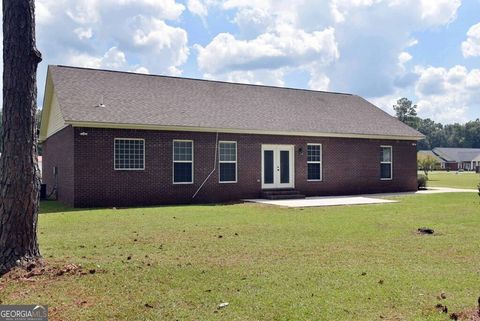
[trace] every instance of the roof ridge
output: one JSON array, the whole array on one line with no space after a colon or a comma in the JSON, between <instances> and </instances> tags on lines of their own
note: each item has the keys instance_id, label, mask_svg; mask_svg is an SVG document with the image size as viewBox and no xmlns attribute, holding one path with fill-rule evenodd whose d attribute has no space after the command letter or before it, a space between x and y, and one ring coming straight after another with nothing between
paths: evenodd
<instances>
[{"instance_id":1,"label":"roof ridge","mask_svg":"<svg viewBox=\"0 0 480 321\"><path fill-rule=\"evenodd\" d=\"M133 75L168 78L177 79L181 79L197 81L211 82L227 84L236 85L246 86L261 87L270 88L291 90L295 90L319 93L325 93L330 94L351 96L355 96L354 94L348 93L329 91L314 90L310 89L300 88L284 87L269 85L254 84L234 82L224 81L218 80L204 79L189 77L183 77L166 75L154 74L147 74L130 71L115 70L107 69L102 69L85 67L62 65L48 65L50 66L54 66L62 68L67 68L85 70L98 71L107 72L128 74Z\"/></svg>"}]
</instances>

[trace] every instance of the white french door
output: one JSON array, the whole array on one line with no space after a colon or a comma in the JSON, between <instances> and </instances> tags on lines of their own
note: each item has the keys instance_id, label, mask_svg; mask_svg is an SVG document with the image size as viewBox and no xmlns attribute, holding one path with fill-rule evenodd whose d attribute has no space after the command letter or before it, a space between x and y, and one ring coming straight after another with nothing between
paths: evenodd
<instances>
[{"instance_id":1,"label":"white french door","mask_svg":"<svg viewBox=\"0 0 480 321\"><path fill-rule=\"evenodd\" d=\"M262 145L262 189L294 188L294 145Z\"/></svg>"}]
</instances>

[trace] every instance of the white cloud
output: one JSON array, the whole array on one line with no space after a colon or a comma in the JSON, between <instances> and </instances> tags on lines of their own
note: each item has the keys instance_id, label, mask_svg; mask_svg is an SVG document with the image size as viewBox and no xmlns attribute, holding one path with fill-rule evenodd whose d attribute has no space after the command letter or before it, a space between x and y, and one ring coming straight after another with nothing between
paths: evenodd
<instances>
[{"instance_id":1,"label":"white cloud","mask_svg":"<svg viewBox=\"0 0 480 321\"><path fill-rule=\"evenodd\" d=\"M208 9L207 5L200 0L188 0L187 5L188 10L193 14L198 16L202 18L203 20L208 14Z\"/></svg>"},{"instance_id":2,"label":"white cloud","mask_svg":"<svg viewBox=\"0 0 480 321\"><path fill-rule=\"evenodd\" d=\"M120 69L135 70L141 68L137 66L129 66L124 52L120 51L117 47L112 47L101 57L92 56L87 54L83 53L70 52L67 61L70 64L75 66L93 68Z\"/></svg>"},{"instance_id":3,"label":"white cloud","mask_svg":"<svg viewBox=\"0 0 480 321\"><path fill-rule=\"evenodd\" d=\"M42 8L37 13L37 17L40 21L38 28L38 46L43 51L46 63L77 63L91 66L100 65L105 68L109 65L116 68L132 70L133 66L141 66L157 73L180 74L182 65L186 62L189 54L187 32L183 29L169 24L168 20L179 20L185 6L172 0L37 0L37 8ZM133 61L119 62L111 64L106 64L104 55L113 47Z\"/></svg>"},{"instance_id":4,"label":"white cloud","mask_svg":"<svg viewBox=\"0 0 480 321\"><path fill-rule=\"evenodd\" d=\"M412 60L412 55L407 52L403 51L398 56L398 65L399 65L401 70L403 71L407 71L406 70L405 64Z\"/></svg>"},{"instance_id":5,"label":"white cloud","mask_svg":"<svg viewBox=\"0 0 480 321\"><path fill-rule=\"evenodd\" d=\"M233 0L221 1L209 0L208 4L224 10L234 11L233 23L238 26L240 33L222 33L213 38L208 45L196 46L199 50L197 62L201 71L214 75L237 71L253 71L258 69L277 70L282 67L285 75L294 68L306 71L310 74L309 85L313 88L325 87L325 82L318 79L328 79L328 87L334 90L357 93L366 96L380 97L394 92L396 85L407 86L412 84L416 78L407 68L407 64L412 58L406 49L419 43L413 36L416 32L450 23L455 19L461 0L267 0ZM313 63L314 59L303 59L299 51L277 46L276 43L287 43L294 47L303 47L297 39L303 39L301 34L310 35L332 29L335 45L335 59L322 60L322 63ZM292 33L281 33L285 25Z\"/></svg>"},{"instance_id":6,"label":"white cloud","mask_svg":"<svg viewBox=\"0 0 480 321\"><path fill-rule=\"evenodd\" d=\"M285 84L283 80L284 74L284 70L280 69L276 70L264 70L246 71L233 71L228 73L212 75L213 74L204 74L204 78L208 79L217 80L222 80L230 82L251 84L262 85L284 86Z\"/></svg>"},{"instance_id":7,"label":"white cloud","mask_svg":"<svg viewBox=\"0 0 480 321\"><path fill-rule=\"evenodd\" d=\"M315 90L325 91L329 89L330 80L326 75L322 73L312 72L311 77L308 84L309 84L309 88Z\"/></svg>"},{"instance_id":8,"label":"white cloud","mask_svg":"<svg viewBox=\"0 0 480 321\"><path fill-rule=\"evenodd\" d=\"M480 96L480 69L473 69L469 71L465 66L455 66L449 69L441 67L421 67L417 66L416 71L420 76L415 88L415 92L418 99L419 113L425 117L429 117L445 123L462 122L468 120L467 113L470 108L478 108Z\"/></svg>"},{"instance_id":9,"label":"white cloud","mask_svg":"<svg viewBox=\"0 0 480 321\"><path fill-rule=\"evenodd\" d=\"M141 53L146 51L150 54L140 59L151 65L158 65L162 60L168 62L167 68L172 66L177 67L186 62L189 54L189 50L187 44L188 40L186 31L184 29L167 25L164 21L153 18L149 19L141 16L136 16L131 22L131 26L125 36L132 38L133 46L130 50Z\"/></svg>"},{"instance_id":10,"label":"white cloud","mask_svg":"<svg viewBox=\"0 0 480 321\"><path fill-rule=\"evenodd\" d=\"M255 36L266 31L273 23L274 19L268 10L260 8L243 8L238 10L233 20L239 27L243 35L250 36Z\"/></svg>"},{"instance_id":11,"label":"white cloud","mask_svg":"<svg viewBox=\"0 0 480 321\"><path fill-rule=\"evenodd\" d=\"M66 13L72 20L80 24L87 24L103 22L109 21L103 17L110 17L121 9L127 9L130 14L134 12L147 15L153 15L158 19L177 20L185 9L184 5L175 2L175 0L77 0L72 3L64 1L60 1L57 5L64 8L67 7ZM44 2L48 3L50 7L54 6L51 0L39 0L40 3Z\"/></svg>"},{"instance_id":12,"label":"white cloud","mask_svg":"<svg viewBox=\"0 0 480 321\"><path fill-rule=\"evenodd\" d=\"M430 24L435 25L440 25L444 24L449 23L455 19L457 11L461 4L461 0L421 0L421 16L423 20Z\"/></svg>"},{"instance_id":13,"label":"white cloud","mask_svg":"<svg viewBox=\"0 0 480 321\"><path fill-rule=\"evenodd\" d=\"M264 69L273 71L285 68L299 67L304 68L311 64L326 65L336 60L339 55L335 40L334 28L330 28L310 33L286 25L273 32L264 33L252 40L240 40L228 33L218 34L205 48L197 44L198 56L198 66L203 72L211 75L222 74L238 71L252 71Z\"/></svg>"},{"instance_id":14,"label":"white cloud","mask_svg":"<svg viewBox=\"0 0 480 321\"><path fill-rule=\"evenodd\" d=\"M467 33L467 40L463 42L461 46L463 55L465 57L473 57L480 56L480 23L478 23L470 27L470 28Z\"/></svg>"},{"instance_id":15,"label":"white cloud","mask_svg":"<svg viewBox=\"0 0 480 321\"><path fill-rule=\"evenodd\" d=\"M91 28L84 28L80 27L75 29L74 28L74 33L77 35L80 40L88 39L92 38L93 34L93 32Z\"/></svg>"}]
</instances>

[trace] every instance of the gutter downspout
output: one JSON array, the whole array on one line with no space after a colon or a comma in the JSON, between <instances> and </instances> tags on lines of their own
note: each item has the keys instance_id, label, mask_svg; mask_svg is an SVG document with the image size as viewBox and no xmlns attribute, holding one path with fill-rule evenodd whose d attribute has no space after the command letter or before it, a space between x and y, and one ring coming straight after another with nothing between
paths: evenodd
<instances>
[{"instance_id":1,"label":"gutter downspout","mask_svg":"<svg viewBox=\"0 0 480 321\"><path fill-rule=\"evenodd\" d=\"M216 170L217 161L218 149L218 132L216 132L215 150L214 165L212 170L202 183L196 192L193 194L192 199L194 199L200 191L211 176Z\"/></svg>"}]
</instances>

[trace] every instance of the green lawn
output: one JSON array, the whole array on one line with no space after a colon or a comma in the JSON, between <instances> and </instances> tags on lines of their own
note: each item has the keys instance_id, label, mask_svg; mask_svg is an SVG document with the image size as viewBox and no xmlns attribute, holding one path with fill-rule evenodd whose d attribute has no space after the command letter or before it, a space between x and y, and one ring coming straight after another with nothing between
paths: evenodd
<instances>
[{"instance_id":1,"label":"green lawn","mask_svg":"<svg viewBox=\"0 0 480 321\"><path fill-rule=\"evenodd\" d=\"M52 320L240 320L357 320L448 320L447 315L435 311L436 297L444 290L448 298L442 302L453 312L474 306L480 293L480 232L480 198L473 193L408 196L400 198L400 203L378 205L299 209L276 208L251 204L191 206L70 211L54 202L42 202L40 220L40 241L42 253L51 267L68 263L81 264L86 270L96 268L96 274L52 277L41 276L29 279L34 281L1 281L0 298L3 304L14 303L49 304ZM439 235L423 236L416 234L416 229L423 226L433 227ZM228 302L228 307L217 311L217 304Z\"/></svg>"},{"instance_id":2,"label":"green lawn","mask_svg":"<svg viewBox=\"0 0 480 321\"><path fill-rule=\"evenodd\" d=\"M430 172L428 176L429 176L428 186L435 187L447 187L462 188L475 189L480 182L480 175L472 172L459 172L453 171L449 172L441 171L435 172Z\"/></svg>"}]
</instances>

